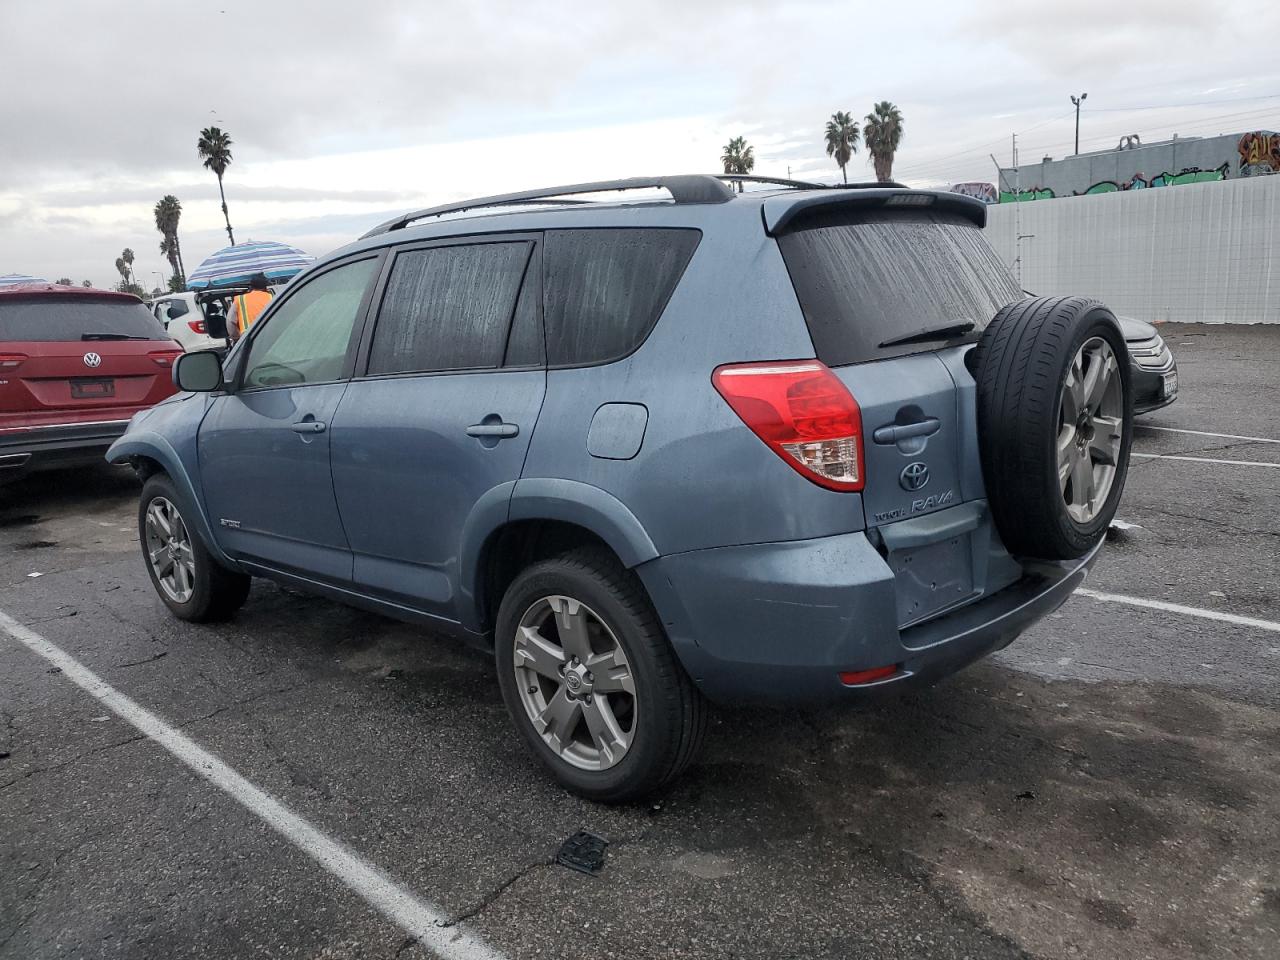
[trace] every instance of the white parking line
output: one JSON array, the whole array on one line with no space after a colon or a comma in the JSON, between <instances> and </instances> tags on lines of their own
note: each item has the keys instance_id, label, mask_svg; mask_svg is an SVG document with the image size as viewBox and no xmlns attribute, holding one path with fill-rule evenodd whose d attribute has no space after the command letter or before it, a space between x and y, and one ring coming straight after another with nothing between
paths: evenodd
<instances>
[{"instance_id":1,"label":"white parking line","mask_svg":"<svg viewBox=\"0 0 1280 960\"><path fill-rule=\"evenodd\" d=\"M1280 469L1280 463L1273 463L1254 461L1220 459L1200 457L1164 454L1164 455L1136 453L1131 453L1131 457L1145 459L1154 459L1184 461L1230 465L1250 466L1275 469Z\"/></svg>"},{"instance_id":2,"label":"white parking line","mask_svg":"<svg viewBox=\"0 0 1280 960\"><path fill-rule=\"evenodd\" d=\"M1124 595L1106 593L1086 588L1078 588L1076 594L1100 601L1124 604L1174 613L1280 633L1280 623L1213 610Z\"/></svg>"},{"instance_id":3,"label":"white parking line","mask_svg":"<svg viewBox=\"0 0 1280 960\"><path fill-rule=\"evenodd\" d=\"M215 785L312 858L363 899L440 957L449 960L507 960L503 955L460 926L444 927L446 915L391 879L381 869L327 835L255 785L168 723L122 694L60 648L0 610L0 629L58 668L70 680L206 780Z\"/></svg>"},{"instance_id":4,"label":"white parking line","mask_svg":"<svg viewBox=\"0 0 1280 960\"><path fill-rule=\"evenodd\" d=\"M1234 435L1186 429L1172 428L1142 424L1137 424L1139 429L1219 438L1268 443L1280 443L1280 439L1266 438L1252 436Z\"/></svg>"}]
</instances>

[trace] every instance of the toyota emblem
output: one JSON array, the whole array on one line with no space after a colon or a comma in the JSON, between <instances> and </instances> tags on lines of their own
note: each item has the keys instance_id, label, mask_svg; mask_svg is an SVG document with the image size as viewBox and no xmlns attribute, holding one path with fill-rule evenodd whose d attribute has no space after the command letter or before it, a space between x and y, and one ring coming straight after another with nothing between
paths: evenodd
<instances>
[{"instance_id":1,"label":"toyota emblem","mask_svg":"<svg viewBox=\"0 0 1280 960\"><path fill-rule=\"evenodd\" d=\"M904 490L912 492L920 490L928 483L930 476L928 465L919 461L911 463L904 467L900 475L900 485Z\"/></svg>"},{"instance_id":2,"label":"toyota emblem","mask_svg":"<svg viewBox=\"0 0 1280 960\"><path fill-rule=\"evenodd\" d=\"M100 355L95 352L89 352L83 355L83 361L87 367L94 368L99 367L102 361Z\"/></svg>"}]
</instances>

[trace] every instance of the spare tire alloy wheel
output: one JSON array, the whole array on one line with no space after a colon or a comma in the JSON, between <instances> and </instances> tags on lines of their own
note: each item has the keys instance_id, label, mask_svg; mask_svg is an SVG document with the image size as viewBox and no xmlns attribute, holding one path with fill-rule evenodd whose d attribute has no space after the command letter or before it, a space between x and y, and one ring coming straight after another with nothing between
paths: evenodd
<instances>
[{"instance_id":1,"label":"spare tire alloy wheel","mask_svg":"<svg viewBox=\"0 0 1280 960\"><path fill-rule=\"evenodd\" d=\"M596 612L577 599L559 595L543 597L528 608L520 619L515 640L513 665L520 701L540 738L557 757L580 770L604 771L618 764L629 751L636 728L637 704L634 681L627 655L612 630Z\"/></svg>"},{"instance_id":2,"label":"spare tire alloy wheel","mask_svg":"<svg viewBox=\"0 0 1280 960\"><path fill-rule=\"evenodd\" d=\"M977 421L983 478L990 510L1005 548L1016 556L1055 561L1082 558L1100 543L1123 495L1132 441L1132 395L1127 348L1113 313L1098 301L1079 297L1042 297L1019 300L1004 307L983 331L970 364L977 386Z\"/></svg>"},{"instance_id":3,"label":"spare tire alloy wheel","mask_svg":"<svg viewBox=\"0 0 1280 960\"><path fill-rule=\"evenodd\" d=\"M1093 337L1080 346L1071 364L1061 392L1057 446L1059 482L1068 513L1080 524L1092 523L1107 500L1116 476L1124 434L1124 390L1115 353L1102 337Z\"/></svg>"},{"instance_id":4,"label":"spare tire alloy wheel","mask_svg":"<svg viewBox=\"0 0 1280 960\"><path fill-rule=\"evenodd\" d=\"M179 511L172 501L163 496L154 496L146 508L144 527L146 556L159 586L166 596L178 604L189 602L195 587L195 558L190 535Z\"/></svg>"}]
</instances>

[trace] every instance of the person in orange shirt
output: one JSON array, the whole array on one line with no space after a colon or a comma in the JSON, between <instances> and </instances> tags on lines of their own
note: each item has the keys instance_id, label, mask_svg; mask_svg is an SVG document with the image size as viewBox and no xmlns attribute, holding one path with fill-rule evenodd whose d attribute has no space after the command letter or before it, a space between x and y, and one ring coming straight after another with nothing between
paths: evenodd
<instances>
[{"instance_id":1,"label":"person in orange shirt","mask_svg":"<svg viewBox=\"0 0 1280 960\"><path fill-rule=\"evenodd\" d=\"M250 290L233 298L231 308L227 316L227 333L229 342L234 343L241 337L256 320L269 303L273 296L268 287L267 277L262 272L252 276L249 281Z\"/></svg>"}]
</instances>

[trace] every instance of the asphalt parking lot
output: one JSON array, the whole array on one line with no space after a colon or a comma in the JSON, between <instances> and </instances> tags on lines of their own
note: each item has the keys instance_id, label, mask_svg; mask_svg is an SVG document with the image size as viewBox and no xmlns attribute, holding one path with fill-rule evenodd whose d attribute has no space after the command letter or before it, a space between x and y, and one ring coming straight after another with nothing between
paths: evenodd
<instances>
[{"instance_id":1,"label":"asphalt parking lot","mask_svg":"<svg viewBox=\"0 0 1280 960\"><path fill-rule=\"evenodd\" d=\"M507 723L490 662L415 629L260 582L232 624L200 628L175 621L154 596L137 553L133 475L110 468L37 476L0 491L0 608L248 781L207 781L45 658L0 628L0 957L229 957L366 958L430 956L521 957L1192 957L1277 958L1280 946L1280 328L1164 327L1179 361L1183 395L1174 406L1142 419L1118 532L1081 594L1003 653L929 690L863 713L725 712L717 715L702 762L666 794L638 807L602 808L562 793L535 769ZM594 878L552 864L557 844L580 828L609 839L605 869ZM308 823L316 836L267 825L263 797Z\"/></svg>"}]
</instances>

